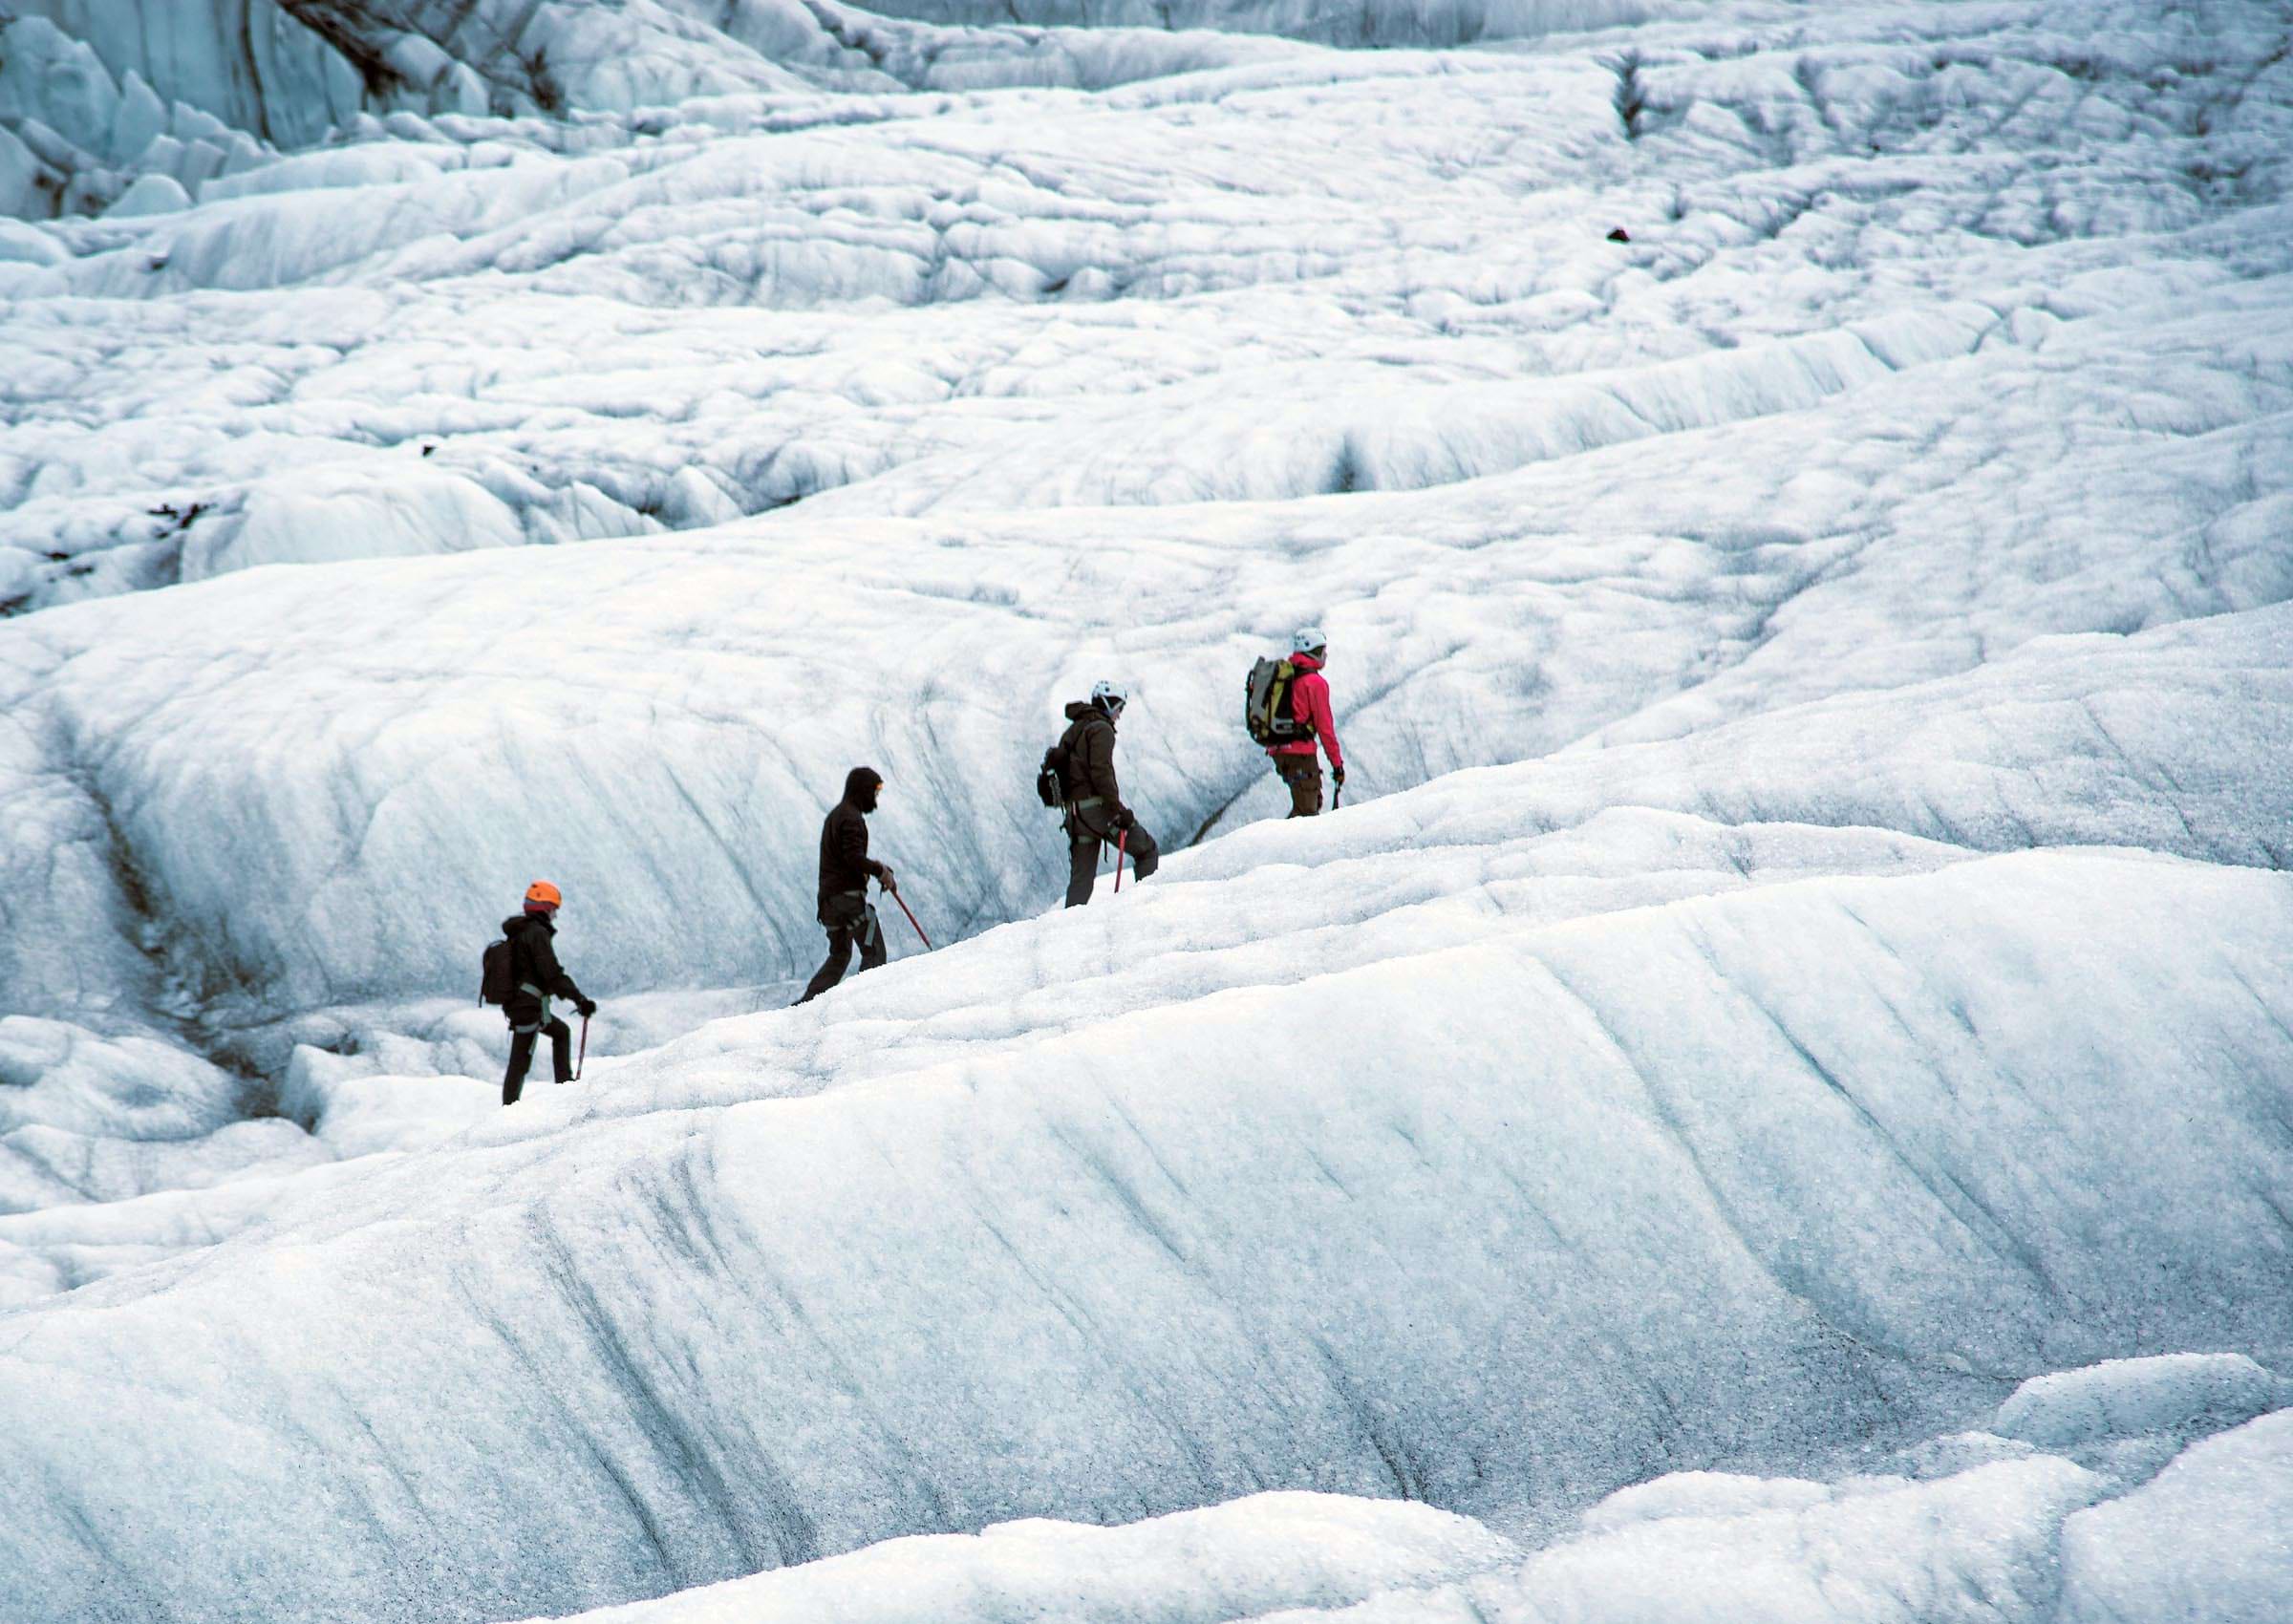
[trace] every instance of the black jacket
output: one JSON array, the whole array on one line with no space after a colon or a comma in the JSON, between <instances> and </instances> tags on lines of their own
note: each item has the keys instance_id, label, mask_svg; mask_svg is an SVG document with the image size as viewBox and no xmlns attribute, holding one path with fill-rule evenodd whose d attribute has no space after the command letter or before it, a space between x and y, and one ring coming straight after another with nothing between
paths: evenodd
<instances>
[{"instance_id":1,"label":"black jacket","mask_svg":"<svg viewBox=\"0 0 2293 1624\"><path fill-rule=\"evenodd\" d=\"M1095 822L1104 823L1123 808L1114 762L1117 724L1095 703L1083 701L1066 704L1063 711L1071 723L1061 741L1067 751L1066 794L1071 802L1098 797L1108 804L1096 810Z\"/></svg>"},{"instance_id":2,"label":"black jacket","mask_svg":"<svg viewBox=\"0 0 2293 1624\"><path fill-rule=\"evenodd\" d=\"M503 931L512 942L512 979L521 990L527 985L540 988L543 994L575 1003L585 1001L581 992L560 964L553 947L554 925L544 916L523 913L504 920ZM535 1003L532 994L521 991L513 994L513 1002Z\"/></svg>"},{"instance_id":3,"label":"black jacket","mask_svg":"<svg viewBox=\"0 0 2293 1624\"><path fill-rule=\"evenodd\" d=\"M864 811L874 809L876 790L884 780L868 768L855 768L847 777L844 798L825 819L820 844L818 905L825 911L831 896L864 889L868 879L881 876L883 865L868 859L868 833Z\"/></svg>"}]
</instances>

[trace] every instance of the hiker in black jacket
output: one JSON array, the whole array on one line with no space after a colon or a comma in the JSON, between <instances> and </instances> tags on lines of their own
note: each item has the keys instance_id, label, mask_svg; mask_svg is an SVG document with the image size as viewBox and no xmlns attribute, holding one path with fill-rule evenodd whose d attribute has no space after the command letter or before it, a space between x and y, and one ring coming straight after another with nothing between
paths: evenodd
<instances>
[{"instance_id":1,"label":"hiker in black jacket","mask_svg":"<svg viewBox=\"0 0 2293 1624\"><path fill-rule=\"evenodd\" d=\"M1086 904L1092 896L1104 844L1120 843L1142 881L1153 873L1159 865L1159 847L1148 830L1139 824L1121 798L1113 761L1117 722L1126 704L1126 691L1119 682L1104 681L1095 684L1090 701L1070 703L1063 708L1070 724L1060 743L1065 754L1066 831L1070 845L1070 879L1065 907Z\"/></svg>"},{"instance_id":2,"label":"hiker in black jacket","mask_svg":"<svg viewBox=\"0 0 2293 1624\"><path fill-rule=\"evenodd\" d=\"M585 1019L595 1013L596 1004L583 994L560 964L553 948L554 916L563 895L551 882L537 881L526 891L523 913L504 921L503 931L511 943L511 975L515 987L504 1008L513 1035L503 1088L503 1104L513 1104L519 1100L540 1036L546 1034L551 1041L555 1083L562 1084L571 1079L570 1033L566 1023L549 1013L552 997L568 1000Z\"/></svg>"},{"instance_id":3,"label":"hiker in black jacket","mask_svg":"<svg viewBox=\"0 0 2293 1624\"><path fill-rule=\"evenodd\" d=\"M860 947L862 972L883 965L888 955L876 911L867 901L866 884L872 876L887 892L896 889L890 865L869 860L866 815L875 811L884 780L870 768L862 765L847 773L843 800L827 814L821 835L817 918L828 934L829 953L797 1003L807 1002L838 984L846 973L855 943Z\"/></svg>"}]
</instances>

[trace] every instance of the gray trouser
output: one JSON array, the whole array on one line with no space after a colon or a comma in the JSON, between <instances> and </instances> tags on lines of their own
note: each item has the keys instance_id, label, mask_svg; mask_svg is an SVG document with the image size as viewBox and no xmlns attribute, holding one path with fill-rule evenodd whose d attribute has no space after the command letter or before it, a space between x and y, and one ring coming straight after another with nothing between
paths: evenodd
<instances>
[{"instance_id":1,"label":"gray trouser","mask_svg":"<svg viewBox=\"0 0 2293 1624\"><path fill-rule=\"evenodd\" d=\"M876 911L867 901L865 890L833 895L821 911L821 922L828 936L828 955L798 1002L807 1002L838 984L847 970L855 944L859 947L861 972L883 966L888 955Z\"/></svg>"},{"instance_id":2,"label":"gray trouser","mask_svg":"<svg viewBox=\"0 0 2293 1624\"><path fill-rule=\"evenodd\" d=\"M1104 845L1121 844L1124 857L1134 866L1137 879L1148 878L1159 866L1159 846L1145 826L1134 824L1125 836L1119 837L1106 821L1112 815L1103 803L1079 809L1067 820L1071 863L1065 906L1071 908L1087 903L1093 894Z\"/></svg>"}]
</instances>

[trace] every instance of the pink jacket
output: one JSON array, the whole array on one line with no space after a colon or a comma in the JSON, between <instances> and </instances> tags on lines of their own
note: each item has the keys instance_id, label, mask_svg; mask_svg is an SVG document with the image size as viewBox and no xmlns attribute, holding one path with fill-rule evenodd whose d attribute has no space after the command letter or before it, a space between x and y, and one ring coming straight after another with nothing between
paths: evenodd
<instances>
[{"instance_id":1,"label":"pink jacket","mask_svg":"<svg viewBox=\"0 0 2293 1624\"><path fill-rule=\"evenodd\" d=\"M1318 740L1335 771L1343 769L1342 752L1335 726L1328 683L1320 672L1319 664L1310 654L1294 652L1289 658L1301 673L1293 682L1290 696L1293 718L1311 725L1313 737L1268 748L1269 756L1315 756Z\"/></svg>"}]
</instances>

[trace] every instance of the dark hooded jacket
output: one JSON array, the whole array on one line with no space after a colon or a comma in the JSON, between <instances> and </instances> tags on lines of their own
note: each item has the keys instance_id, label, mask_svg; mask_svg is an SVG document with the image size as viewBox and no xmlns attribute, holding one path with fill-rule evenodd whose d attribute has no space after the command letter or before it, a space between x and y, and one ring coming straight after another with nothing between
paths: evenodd
<instances>
[{"instance_id":1,"label":"dark hooded jacket","mask_svg":"<svg viewBox=\"0 0 2293 1624\"><path fill-rule=\"evenodd\" d=\"M1097 797L1107 802L1098 822L1123 808L1114 762L1117 725L1097 703L1082 701L1066 704L1063 712L1071 723L1061 741L1068 754L1064 787L1070 802Z\"/></svg>"},{"instance_id":2,"label":"dark hooded jacket","mask_svg":"<svg viewBox=\"0 0 2293 1624\"><path fill-rule=\"evenodd\" d=\"M864 814L874 809L883 779L870 768L857 767L847 775L843 801L827 814L821 835L818 903L824 914L832 896L864 889L869 877L880 877L884 865L868 859L868 831Z\"/></svg>"},{"instance_id":3,"label":"dark hooded jacket","mask_svg":"<svg viewBox=\"0 0 2293 1624\"><path fill-rule=\"evenodd\" d=\"M553 947L554 924L543 914L520 913L503 921L503 931L512 941L511 959L513 981L521 990L513 995L512 1004L537 1004L533 994L521 991L527 984L540 989L546 994L575 1003L583 1002L583 994L560 964Z\"/></svg>"}]
</instances>

